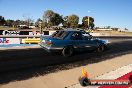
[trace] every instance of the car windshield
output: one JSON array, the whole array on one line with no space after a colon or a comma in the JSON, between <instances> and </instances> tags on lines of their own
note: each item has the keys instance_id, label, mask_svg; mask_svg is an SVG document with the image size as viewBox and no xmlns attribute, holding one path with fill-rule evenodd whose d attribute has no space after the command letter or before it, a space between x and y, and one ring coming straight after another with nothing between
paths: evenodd
<instances>
[{"instance_id":1,"label":"car windshield","mask_svg":"<svg viewBox=\"0 0 132 88\"><path fill-rule=\"evenodd\" d=\"M67 31L57 31L51 35L51 37L59 39L64 39L68 33Z\"/></svg>"}]
</instances>

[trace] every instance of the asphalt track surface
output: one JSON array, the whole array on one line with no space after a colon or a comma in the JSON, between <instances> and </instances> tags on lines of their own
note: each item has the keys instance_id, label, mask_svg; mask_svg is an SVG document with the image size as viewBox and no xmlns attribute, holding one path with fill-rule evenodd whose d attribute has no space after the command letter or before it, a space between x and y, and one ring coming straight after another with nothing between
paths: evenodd
<instances>
[{"instance_id":1,"label":"asphalt track surface","mask_svg":"<svg viewBox=\"0 0 132 88\"><path fill-rule=\"evenodd\" d=\"M132 39L112 39L111 42L112 42L109 47L109 49L104 52L100 53L92 52L91 51L85 52L76 52L74 56L66 58L67 57L64 57L58 53L50 53L44 52L46 51L41 48L33 49L14 50L4 50L0 51L0 84L5 84L12 81L19 80L25 80L29 78L47 74L50 73L56 72L61 70L70 69L75 67L84 66L88 64L96 63L102 61L110 59L114 57L115 57L127 54L132 53Z\"/></svg>"}]
</instances>

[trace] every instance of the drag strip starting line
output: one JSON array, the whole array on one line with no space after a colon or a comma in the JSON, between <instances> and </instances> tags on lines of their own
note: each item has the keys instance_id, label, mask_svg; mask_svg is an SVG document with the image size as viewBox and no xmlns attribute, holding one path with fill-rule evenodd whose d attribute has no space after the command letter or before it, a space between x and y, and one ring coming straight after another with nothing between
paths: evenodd
<instances>
[{"instance_id":1,"label":"drag strip starting line","mask_svg":"<svg viewBox=\"0 0 132 88\"><path fill-rule=\"evenodd\" d=\"M93 78L96 79L120 79L127 80L128 79L131 74L132 76L132 64L131 64L124 66L115 70L100 76ZM127 86L91 86L83 87L82 87L79 83L72 85L66 88L130 88L130 84L129 87ZM131 85L132 87L132 84Z\"/></svg>"}]
</instances>

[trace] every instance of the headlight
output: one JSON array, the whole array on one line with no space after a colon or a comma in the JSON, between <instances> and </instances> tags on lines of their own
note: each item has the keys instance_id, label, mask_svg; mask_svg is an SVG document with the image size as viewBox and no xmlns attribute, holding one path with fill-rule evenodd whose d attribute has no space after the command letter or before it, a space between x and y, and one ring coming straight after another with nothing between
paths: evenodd
<instances>
[{"instance_id":1,"label":"headlight","mask_svg":"<svg viewBox=\"0 0 132 88\"><path fill-rule=\"evenodd\" d=\"M105 41L107 44L111 43L109 40L105 40Z\"/></svg>"},{"instance_id":2,"label":"headlight","mask_svg":"<svg viewBox=\"0 0 132 88\"><path fill-rule=\"evenodd\" d=\"M107 44L112 43L108 40L102 40L102 42L105 44Z\"/></svg>"}]
</instances>

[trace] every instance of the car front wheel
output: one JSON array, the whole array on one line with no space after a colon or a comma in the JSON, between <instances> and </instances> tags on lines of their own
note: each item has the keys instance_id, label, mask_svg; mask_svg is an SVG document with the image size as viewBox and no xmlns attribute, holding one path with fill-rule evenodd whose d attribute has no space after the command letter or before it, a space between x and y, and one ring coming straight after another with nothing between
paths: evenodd
<instances>
[{"instance_id":1,"label":"car front wheel","mask_svg":"<svg viewBox=\"0 0 132 88\"><path fill-rule=\"evenodd\" d=\"M68 47L64 47L64 49L62 51L62 55L66 57L72 56L74 51L72 46L66 46Z\"/></svg>"},{"instance_id":2,"label":"car front wheel","mask_svg":"<svg viewBox=\"0 0 132 88\"><path fill-rule=\"evenodd\" d=\"M103 52L105 49L105 45L101 45L97 48L97 52Z\"/></svg>"}]
</instances>

